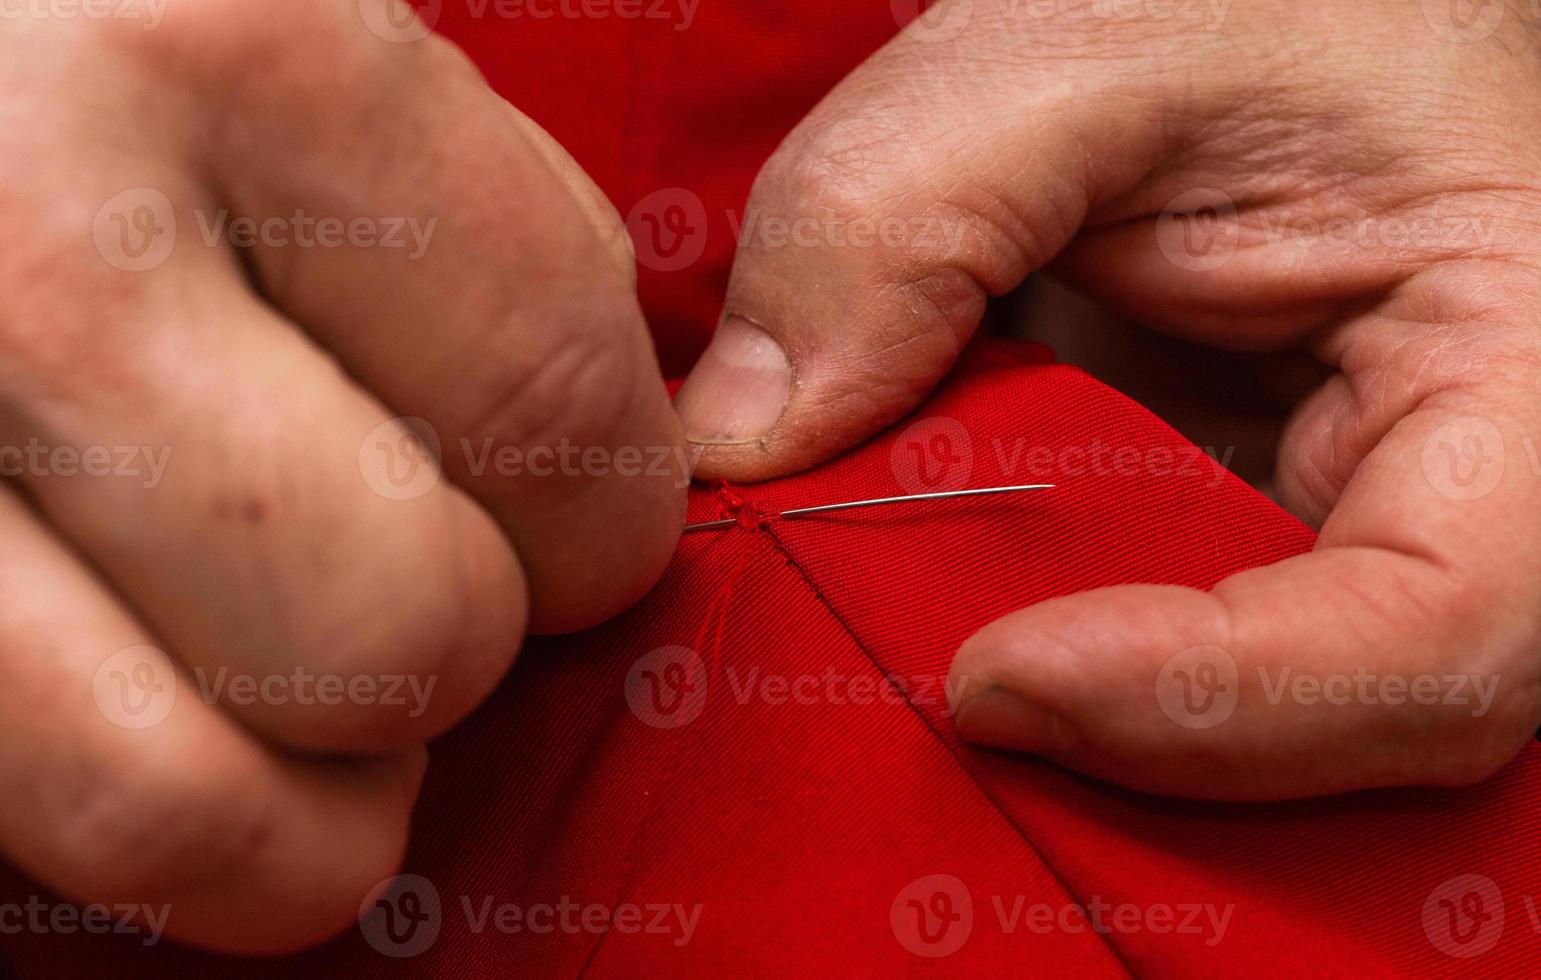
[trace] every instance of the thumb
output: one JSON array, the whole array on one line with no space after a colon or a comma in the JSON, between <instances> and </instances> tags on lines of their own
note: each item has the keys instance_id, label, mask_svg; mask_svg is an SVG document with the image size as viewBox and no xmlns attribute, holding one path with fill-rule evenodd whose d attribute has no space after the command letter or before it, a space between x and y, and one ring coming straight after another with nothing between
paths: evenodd
<instances>
[{"instance_id":1,"label":"thumb","mask_svg":"<svg viewBox=\"0 0 1541 980\"><path fill-rule=\"evenodd\" d=\"M675 401L690 440L704 447L699 472L706 477L756 481L809 467L866 438L910 411L945 374L977 326L988 298L1008 292L1071 240L1091 207L1131 186L1148 170L1166 134L1153 122L1158 114L1108 111L1132 97L1149 102L1162 73L1082 69L1089 61L1056 56L1050 43L1027 59L995 48L1025 44L995 24L994 5L975 4L964 33L946 38L917 21L850 75L789 136L759 174L737 230L739 241L721 323L713 340Z\"/></svg>"}]
</instances>

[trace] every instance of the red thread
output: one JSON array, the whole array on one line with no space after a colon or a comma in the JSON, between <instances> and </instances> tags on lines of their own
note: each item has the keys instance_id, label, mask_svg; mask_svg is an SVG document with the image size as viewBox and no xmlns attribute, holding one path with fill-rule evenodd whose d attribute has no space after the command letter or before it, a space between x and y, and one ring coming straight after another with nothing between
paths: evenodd
<instances>
[{"instance_id":1,"label":"red thread","mask_svg":"<svg viewBox=\"0 0 1541 980\"><path fill-rule=\"evenodd\" d=\"M724 517L734 519L740 528L747 530L763 530L769 526L769 516L760 510L724 480L717 480L714 485L716 495Z\"/></svg>"}]
</instances>

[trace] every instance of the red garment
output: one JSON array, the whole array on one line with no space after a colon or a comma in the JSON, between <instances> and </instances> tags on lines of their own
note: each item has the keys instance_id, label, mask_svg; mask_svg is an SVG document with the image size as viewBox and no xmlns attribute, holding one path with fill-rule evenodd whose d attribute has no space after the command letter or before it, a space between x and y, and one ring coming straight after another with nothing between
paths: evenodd
<instances>
[{"instance_id":1,"label":"red garment","mask_svg":"<svg viewBox=\"0 0 1541 980\"><path fill-rule=\"evenodd\" d=\"M1518 973L1541 957L1528 898L1541 892L1534 861L1539 763L1534 745L1495 779L1471 790L1379 792L1286 805L1225 806L1149 798L1100 785L1034 761L961 745L954 735L939 685L959 641L999 615L1044 598L1127 581L1209 585L1227 574L1310 549L1308 530L1215 466L1143 409L1034 348L1001 342L980 349L908 423L811 474L739 490L745 527L688 536L662 584L632 612L582 636L531 641L506 683L466 724L436 744L405 870L430 880L441 910L406 941L427 947L400 960L377 915L361 930L281 964L231 961L169 946L143 950L131 939L0 935L21 976L363 976L678 975L687 971L888 975L936 967L992 973L1440 973L1463 966ZM704 201L703 258L681 272L642 271L642 292L669 370L684 370L714 321L732 242L728 209L742 209L750 178L778 139L834 81L895 30L889 5L788 1L776 4L702 3L688 32L665 20L497 21L451 3L440 26L475 55L498 89L555 133L625 212L654 190L685 186ZM1011 497L905 505L760 526L753 515L788 506L909 492L933 483L1036 482L1047 451L1058 489ZM687 943L678 916L668 932L498 933L492 905L600 904L621 923L651 924L654 904L700 910ZM1074 909L1131 906L1140 925L1091 932ZM717 516L727 498L706 488L694 491L693 518ZM37 889L12 881L0 903ZM1470 961L1450 956L1491 945Z\"/></svg>"},{"instance_id":2,"label":"red garment","mask_svg":"<svg viewBox=\"0 0 1541 980\"><path fill-rule=\"evenodd\" d=\"M1525 898L1541 890L1534 854L1541 752L1533 747L1496 778L1472 790L1379 792L1285 805L1220 805L1149 798L1103 786L1034 761L962 745L953 733L940 684L959 641L992 619L1034 601L1122 581L1207 585L1234 571L1309 549L1312 534L1138 407L1074 369L1047 364L1041 349L1005 342L984 346L908 424L814 472L759 487L695 491L693 520L738 511L742 526L687 536L662 585L629 614L580 636L532 641L507 682L468 723L437 743L405 870L428 879L439 897L438 936L417 955L396 960L379 916L362 930L282 965L299 976L676 975L686 971L887 975L941 965L996 975L1036 967L1052 973L1186 975L1201 971L1264 973L1438 973L1460 964L1445 951L1461 952L1437 902L1466 875L1485 875L1508 900L1503 915L1469 923L1473 944L1495 943L1475 965L1514 971L1541 958ZM107 941L35 937L15 948L22 976L71 976L112 956L119 975L269 975L274 965L233 963L167 946L145 951L130 938ZM556 906L565 898L654 919L653 906L700 909L692 931L620 933L505 934L492 927L491 908ZM929 475L933 486L1039 482L1052 465L1057 489L1009 497L907 504L795 521L757 519L787 506L912 492ZM1107 933L1089 931L1082 915L1101 900Z\"/></svg>"}]
</instances>

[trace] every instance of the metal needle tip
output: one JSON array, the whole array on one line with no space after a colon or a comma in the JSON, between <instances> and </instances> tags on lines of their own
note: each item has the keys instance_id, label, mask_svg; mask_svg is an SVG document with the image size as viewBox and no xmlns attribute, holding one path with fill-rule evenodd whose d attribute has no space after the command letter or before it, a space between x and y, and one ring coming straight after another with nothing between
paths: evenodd
<instances>
[{"instance_id":1,"label":"metal needle tip","mask_svg":"<svg viewBox=\"0 0 1541 980\"><path fill-rule=\"evenodd\" d=\"M915 494L844 502L784 510L775 516L782 518L793 518L833 511L905 502L1005 493L1055 488L1053 484L1032 484L983 488ZM726 528L737 524L734 518L687 525L684 529L685 533Z\"/></svg>"}]
</instances>

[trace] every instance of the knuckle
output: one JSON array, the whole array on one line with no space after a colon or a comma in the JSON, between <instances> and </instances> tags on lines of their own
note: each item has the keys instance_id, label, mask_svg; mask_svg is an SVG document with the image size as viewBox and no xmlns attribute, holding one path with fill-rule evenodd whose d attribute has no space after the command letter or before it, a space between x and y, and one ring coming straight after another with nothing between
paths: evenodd
<instances>
[{"instance_id":1,"label":"knuckle","mask_svg":"<svg viewBox=\"0 0 1541 980\"><path fill-rule=\"evenodd\" d=\"M1541 721L1541 679L1530 663L1534 656L1524 644L1479 642L1475 653L1453 659L1445 675L1472 679L1467 684L1476 694L1462 693L1443 706L1443 730L1434 743L1436 783L1461 786L1482 782L1507 765L1534 736ZM1478 588L1464 589L1448 608L1447 622L1472 624L1491 618L1491 595L1484 596ZM1481 684L1491 684L1486 696L1481 693Z\"/></svg>"},{"instance_id":2,"label":"knuckle","mask_svg":"<svg viewBox=\"0 0 1541 980\"><path fill-rule=\"evenodd\" d=\"M136 411L152 400L124 354L131 341L125 336L133 331L131 312L155 303L158 284L134 276L114 275L106 263L80 254L79 228L62 228L51 222L30 225L28 247L9 257L0 256L0 389L30 404L85 405L111 398L130 411ZM116 323L102 311L119 311L121 319ZM9 212L0 201L0 215ZM89 228L89 216L82 225Z\"/></svg>"},{"instance_id":3,"label":"knuckle","mask_svg":"<svg viewBox=\"0 0 1541 980\"><path fill-rule=\"evenodd\" d=\"M259 781L236 765L201 766L181 757L169 757L161 749L130 754L82 774L57 829L60 853L76 863L72 879L93 881L102 894L134 896L172 896L198 885L223 880L238 872L244 861L275 835L279 811L248 792Z\"/></svg>"},{"instance_id":4,"label":"knuckle","mask_svg":"<svg viewBox=\"0 0 1541 980\"><path fill-rule=\"evenodd\" d=\"M918 161L920 141L906 138L904 129L888 120L892 117L864 109L829 111L811 118L798 127L763 167L750 194L756 208L791 217L805 201L841 218L883 214L899 205L910 191L910 182L904 177Z\"/></svg>"},{"instance_id":5,"label":"knuckle","mask_svg":"<svg viewBox=\"0 0 1541 980\"><path fill-rule=\"evenodd\" d=\"M481 76L469 58L436 33L399 44L383 40L371 25L369 5L387 6L387 0L371 0L367 3L316 3L311 0L222 0L178 9L178 16L168 21L155 56L159 68L176 64L208 84L206 99L222 112L249 112L255 119L271 114L275 104L301 107L307 116L354 104L360 99L396 97L405 86L480 81Z\"/></svg>"},{"instance_id":6,"label":"knuckle","mask_svg":"<svg viewBox=\"0 0 1541 980\"><path fill-rule=\"evenodd\" d=\"M458 434L492 434L501 443L524 447L557 445L565 440L579 446L611 445L638 432L638 406L652 377L642 366L652 363L640 348L640 313L633 298L599 291L591 295L564 297L556 314L566 328L557 330L523 327L507 342L522 345L507 374L485 376L484 383L467 392L451 422Z\"/></svg>"},{"instance_id":7,"label":"knuckle","mask_svg":"<svg viewBox=\"0 0 1541 980\"><path fill-rule=\"evenodd\" d=\"M255 64L271 64L275 58L286 61L299 57L298 52L314 53L318 48L346 39L350 4L308 3L303 0L219 0L180 8L162 33L165 45L163 53L190 56L195 60L183 63L200 66L223 62L227 74L243 74ZM357 34L363 35L364 25L359 21Z\"/></svg>"},{"instance_id":8,"label":"knuckle","mask_svg":"<svg viewBox=\"0 0 1541 980\"><path fill-rule=\"evenodd\" d=\"M238 707L244 714L261 715L260 727L288 746L321 751L376 752L418 745L460 721L494 688L518 653L528 607L516 559L495 523L478 508L461 504L435 509L445 520L397 524L391 546L374 550L368 577L378 588L340 591L322 620L300 621L304 614L297 610L284 641L293 652L283 668L287 675L272 697ZM309 604L306 596L293 596L294 601Z\"/></svg>"},{"instance_id":9,"label":"knuckle","mask_svg":"<svg viewBox=\"0 0 1541 980\"><path fill-rule=\"evenodd\" d=\"M1438 751L1435 782L1441 785L1470 786L1488 779L1511 761L1534 732L1534 722L1527 730L1515 724L1509 712L1496 706L1494 712L1482 717L1467 716L1461 721L1453 739L1440 743L1451 747Z\"/></svg>"}]
</instances>

